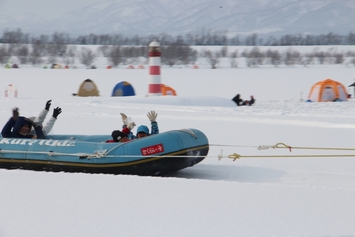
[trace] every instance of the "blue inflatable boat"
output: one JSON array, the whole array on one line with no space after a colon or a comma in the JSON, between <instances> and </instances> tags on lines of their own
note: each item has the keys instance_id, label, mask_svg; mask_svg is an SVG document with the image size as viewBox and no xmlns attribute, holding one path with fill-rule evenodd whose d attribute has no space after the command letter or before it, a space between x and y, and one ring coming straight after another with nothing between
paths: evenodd
<instances>
[{"instance_id":1,"label":"blue inflatable boat","mask_svg":"<svg viewBox=\"0 0 355 237\"><path fill-rule=\"evenodd\" d=\"M207 156L209 149L208 140L204 133L196 129L181 129L162 133L124 143L106 143L105 141L113 138L106 135L48 135L46 140L36 139L4 138L0 138L0 168L34 170L39 171L99 173L114 174L155 175L160 175L179 170L196 164L200 162Z\"/></svg>"}]
</instances>

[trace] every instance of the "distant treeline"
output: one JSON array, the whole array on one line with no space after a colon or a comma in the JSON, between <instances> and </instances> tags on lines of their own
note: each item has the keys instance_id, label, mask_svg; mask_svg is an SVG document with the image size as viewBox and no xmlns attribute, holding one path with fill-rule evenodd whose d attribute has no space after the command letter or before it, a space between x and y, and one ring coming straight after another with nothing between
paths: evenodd
<instances>
[{"instance_id":1,"label":"distant treeline","mask_svg":"<svg viewBox=\"0 0 355 237\"><path fill-rule=\"evenodd\" d=\"M169 45L178 42L182 45L197 46L251 46L298 46L302 45L306 46L317 45L355 45L355 33L350 32L346 35L341 35L330 32L327 34L312 35L294 34L289 34L278 37L270 36L266 37L262 37L255 33L247 36L237 35L233 37L228 37L228 32L224 31L200 30L195 33L188 33L184 35L173 36L165 33L155 35L143 36L136 35L132 36L126 36L122 34L94 34L84 35L76 37L72 37L68 34L63 32L55 32L51 35L32 36L28 33L24 33L20 28L15 30L5 30L0 39L0 43L21 44L44 44L99 45L122 45L141 46L148 45L151 41L155 39L162 45Z\"/></svg>"}]
</instances>

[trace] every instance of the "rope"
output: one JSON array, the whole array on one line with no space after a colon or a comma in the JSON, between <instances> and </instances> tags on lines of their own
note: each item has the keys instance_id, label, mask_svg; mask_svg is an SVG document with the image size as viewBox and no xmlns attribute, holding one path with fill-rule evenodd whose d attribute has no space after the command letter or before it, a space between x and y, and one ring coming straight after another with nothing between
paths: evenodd
<instances>
[{"instance_id":1,"label":"rope","mask_svg":"<svg viewBox=\"0 0 355 237\"><path fill-rule=\"evenodd\" d=\"M142 158L140 157L148 158L152 157L177 158L213 158L217 157L219 161L223 158L227 158L235 160L242 158L318 158L341 157L355 157L355 154L339 154L329 155L325 154L295 155L253 155L245 156L235 153L231 154L227 156L223 156L223 148L220 154L216 156L209 155L207 156L198 156L194 155L188 156L166 155L151 156L133 155L108 155L114 150L123 144L119 144L109 150L104 150L93 153L64 153L49 151L50 152L32 151L3 150L0 149L0 153L6 153L29 154L42 154L50 156L73 156L81 158L79 159L103 158L101 157L114 158ZM260 150L283 148L289 149L290 153L294 149L332 150L355 151L355 148L338 148L304 147L293 147L289 146L284 143L278 143L272 146L261 145L263 146L243 146L246 147L255 147ZM238 145L230 145L214 144L210 144L210 146L223 146L238 147Z\"/></svg>"},{"instance_id":2,"label":"rope","mask_svg":"<svg viewBox=\"0 0 355 237\"><path fill-rule=\"evenodd\" d=\"M231 154L226 157L232 159L234 161L241 158L319 158L340 157L355 157L355 153L354 155L350 154L340 154L330 155L324 154L313 155L315 154L309 155L264 155L242 156L242 155L235 153ZM292 152L292 149L318 150L333 150L340 151L338 150L345 151L355 151L355 148L338 148L316 147L292 147L283 143L278 143L274 145L269 145L249 146L230 145L216 144L210 144L210 146L241 147L255 147L259 150L274 149L281 148L286 149L284 148L289 149L290 152ZM217 156L220 161L223 157L223 150L221 150L221 154Z\"/></svg>"},{"instance_id":3,"label":"rope","mask_svg":"<svg viewBox=\"0 0 355 237\"><path fill-rule=\"evenodd\" d=\"M32 151L26 151L8 150L0 150L0 153L4 153L25 154L42 154L50 156L58 156L62 155L67 156L73 156L86 157L84 158L91 157L100 158L104 156L105 156L106 153L98 152L92 154L82 153L63 153L50 151L48 152L44 152L36 151L38 152Z\"/></svg>"},{"instance_id":4,"label":"rope","mask_svg":"<svg viewBox=\"0 0 355 237\"><path fill-rule=\"evenodd\" d=\"M210 146L223 147L241 147L252 148L256 148L259 150L264 150L272 148L273 149L280 148L295 149L299 149L318 150L342 150L355 151L355 148L336 148L318 147L294 147L289 146L284 143L278 143L274 145L266 145L252 146L238 145L220 144L210 144Z\"/></svg>"}]
</instances>

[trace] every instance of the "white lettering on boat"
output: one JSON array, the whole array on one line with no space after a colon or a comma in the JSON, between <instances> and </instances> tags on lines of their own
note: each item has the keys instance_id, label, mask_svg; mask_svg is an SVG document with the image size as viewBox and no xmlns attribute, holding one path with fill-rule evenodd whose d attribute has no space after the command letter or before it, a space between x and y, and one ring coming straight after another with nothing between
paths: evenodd
<instances>
[{"instance_id":1,"label":"white lettering on boat","mask_svg":"<svg viewBox=\"0 0 355 237\"><path fill-rule=\"evenodd\" d=\"M164 148L163 144L157 144L152 146L141 148L141 152L143 156L147 156L155 154L162 152L164 152Z\"/></svg>"},{"instance_id":2,"label":"white lettering on boat","mask_svg":"<svg viewBox=\"0 0 355 237\"><path fill-rule=\"evenodd\" d=\"M0 140L0 144L17 145L25 145L32 146L33 144L37 144L41 146L50 146L71 147L75 146L75 141L65 140L40 140L28 139L8 138L3 138Z\"/></svg>"}]
</instances>

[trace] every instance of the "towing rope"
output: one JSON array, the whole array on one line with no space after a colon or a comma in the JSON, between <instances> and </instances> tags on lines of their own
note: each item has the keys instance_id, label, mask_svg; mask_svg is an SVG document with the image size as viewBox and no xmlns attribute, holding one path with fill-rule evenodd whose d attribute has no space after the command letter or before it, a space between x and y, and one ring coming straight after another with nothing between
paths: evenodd
<instances>
[{"instance_id":1,"label":"towing rope","mask_svg":"<svg viewBox=\"0 0 355 237\"><path fill-rule=\"evenodd\" d=\"M4 150L0 149L0 153L35 154L42 154L50 156L73 156L78 157L81 159L101 158L105 157L110 158L116 157L117 158L123 157L130 158L134 157L135 158L143 157L147 158L152 157L180 158L213 158L217 157L220 161L223 158L227 158L235 160L242 158L318 158L341 157L355 157L355 154L335 154L331 155L327 154L315 154L293 155L246 155L246 156L235 153L231 154L227 156L223 156L223 148L219 155L209 155L205 156L199 155L182 156L174 155L154 155L150 156L134 155L108 155L120 145L122 144L117 145L109 150L105 150L97 151L93 153L63 153L50 151L46 152L36 151L28 151L8 150ZM278 143L274 145L245 146L231 145L215 144L211 144L208 146L229 147L251 147L259 149L257 150L276 149L278 148L283 149L288 149L291 153L293 149L318 150L355 151L355 148L338 148L316 147L292 147L283 143Z\"/></svg>"},{"instance_id":2,"label":"towing rope","mask_svg":"<svg viewBox=\"0 0 355 237\"><path fill-rule=\"evenodd\" d=\"M239 154L235 153L232 154L227 156L227 158L233 159L234 162L236 159L245 158L318 158L341 157L355 157L355 154L336 154L332 155L326 154L319 154L313 155L315 154L295 155L255 155L243 156ZM292 149L316 150L333 150L340 151L338 150L345 151L355 151L355 148L338 148L316 147L294 147L287 145L284 143L278 143L274 145L270 145L248 146L229 145L215 144L210 144L210 146L214 146L237 147L253 147L259 149L257 150L275 149L280 148L289 149L290 152L292 152ZM218 157L219 160L226 157L223 156L223 149Z\"/></svg>"},{"instance_id":3,"label":"towing rope","mask_svg":"<svg viewBox=\"0 0 355 237\"><path fill-rule=\"evenodd\" d=\"M256 148L259 150L264 150L272 148L273 149L279 148L296 149L303 149L322 150L350 150L355 151L355 148L335 148L317 147L294 147L289 146L284 143L278 143L274 145L266 145L252 146L234 145L213 144L210 144L210 146L227 147L243 147L252 148Z\"/></svg>"}]
</instances>

